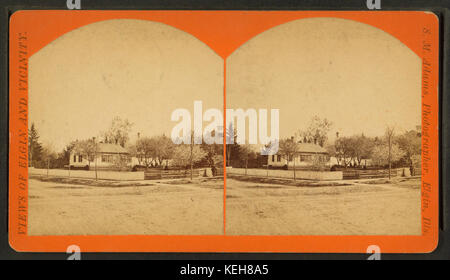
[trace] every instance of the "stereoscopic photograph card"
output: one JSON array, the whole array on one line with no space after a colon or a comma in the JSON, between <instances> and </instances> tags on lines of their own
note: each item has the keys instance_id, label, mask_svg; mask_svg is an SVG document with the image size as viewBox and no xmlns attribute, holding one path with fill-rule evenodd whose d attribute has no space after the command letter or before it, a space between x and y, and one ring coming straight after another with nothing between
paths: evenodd
<instances>
[{"instance_id":1,"label":"stereoscopic photograph card","mask_svg":"<svg viewBox=\"0 0 450 280\"><path fill-rule=\"evenodd\" d=\"M17 11L11 16L10 37L10 97L9 236L11 245L16 251L63 252L71 245L87 252L345 252L364 253L368 250L380 250L387 253L430 252L438 245L438 137L439 19L434 13L407 11L378 12L360 11L53 11Z\"/></svg>"}]
</instances>

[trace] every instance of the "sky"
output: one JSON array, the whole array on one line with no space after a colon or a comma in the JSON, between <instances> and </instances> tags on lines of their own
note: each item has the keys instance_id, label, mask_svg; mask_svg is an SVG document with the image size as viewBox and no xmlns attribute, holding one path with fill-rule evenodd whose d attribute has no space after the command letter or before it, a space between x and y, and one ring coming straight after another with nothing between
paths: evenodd
<instances>
[{"instance_id":1,"label":"sky","mask_svg":"<svg viewBox=\"0 0 450 280\"><path fill-rule=\"evenodd\" d=\"M58 151L73 140L98 137L108 128L115 115L134 123L130 138L135 139L138 132L144 136L164 134L169 135L176 122L171 122L171 113L177 108L187 108L193 115L193 101L202 100L204 111L209 108L223 108L224 61L207 46L190 34L164 24L144 20L118 19L89 24L63 35L33 55L29 61L29 125L34 122L44 145L49 145ZM397 39L383 31L365 24L343 19L327 18L314 18L297 20L277 26L258 35L241 46L226 60L227 78L226 83L227 109L280 109L280 137L290 137L300 129L305 129L314 115L330 120L333 124L330 139L338 132L343 136L363 133L369 136L383 135L387 125L396 127L398 132L414 128L420 123L421 59Z\"/></svg>"},{"instance_id":2,"label":"sky","mask_svg":"<svg viewBox=\"0 0 450 280\"><path fill-rule=\"evenodd\" d=\"M421 60L415 53L397 39L384 31L368 25L354 21L334 18L313 18L297 20L277 26L256 36L236 50L227 60L227 107L280 109L280 138L293 136L298 129L306 129L314 115L330 120L333 124L329 134L329 139L333 139L338 131L340 136L349 136L363 133L369 136L383 136L387 125L395 127L397 134L414 128L421 123Z\"/></svg>"},{"instance_id":3,"label":"sky","mask_svg":"<svg viewBox=\"0 0 450 280\"><path fill-rule=\"evenodd\" d=\"M136 138L138 131L143 137L164 134L169 135L176 122L171 122L171 113L178 108L186 108L193 114L193 100L202 100L204 108L223 108L223 60L206 45L188 33L161 23L139 20L118 19L99 22L79 28L60 37L33 55L29 61L29 126L34 122L42 142L58 151L73 140L99 137L103 131L107 130L114 116L128 119L133 125L131 139Z\"/></svg>"}]
</instances>

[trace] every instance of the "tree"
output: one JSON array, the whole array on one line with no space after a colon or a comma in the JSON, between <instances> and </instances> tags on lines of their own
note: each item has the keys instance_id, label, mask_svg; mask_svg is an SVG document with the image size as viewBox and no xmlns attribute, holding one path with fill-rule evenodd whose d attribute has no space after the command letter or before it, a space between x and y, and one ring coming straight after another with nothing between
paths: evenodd
<instances>
[{"instance_id":1,"label":"tree","mask_svg":"<svg viewBox=\"0 0 450 280\"><path fill-rule=\"evenodd\" d=\"M313 156L311 161L309 163L309 168L316 171L329 171L329 169L324 161L324 160L321 159L322 156L320 155L316 155L314 156Z\"/></svg>"},{"instance_id":2,"label":"tree","mask_svg":"<svg viewBox=\"0 0 450 280\"><path fill-rule=\"evenodd\" d=\"M104 142L106 143L110 143L119 145L123 147L125 147L126 144L129 140L129 134L133 125L133 124L128 121L128 119L121 119L121 118L117 116L115 117L114 117L111 123L110 127L107 131L103 133L104 135Z\"/></svg>"},{"instance_id":3,"label":"tree","mask_svg":"<svg viewBox=\"0 0 450 280\"><path fill-rule=\"evenodd\" d=\"M335 157L336 161L337 161L337 165L340 165L340 162L341 160L337 152L336 145L334 144L328 144L330 145L326 145L325 149L330 157Z\"/></svg>"},{"instance_id":4,"label":"tree","mask_svg":"<svg viewBox=\"0 0 450 280\"><path fill-rule=\"evenodd\" d=\"M392 156L392 148L395 134L394 127L389 127L389 125L386 129L385 135L388 145L388 152L389 170L389 181L391 178L391 174Z\"/></svg>"},{"instance_id":5,"label":"tree","mask_svg":"<svg viewBox=\"0 0 450 280\"><path fill-rule=\"evenodd\" d=\"M287 159L287 167L289 167L289 162L292 158L293 162L294 174L294 180L296 180L295 161L295 156L298 151L298 145L294 138L292 137L293 138L289 138L280 140L279 145L279 154L283 156Z\"/></svg>"},{"instance_id":6,"label":"tree","mask_svg":"<svg viewBox=\"0 0 450 280\"><path fill-rule=\"evenodd\" d=\"M142 137L142 138L137 139L135 144L129 147L129 151L131 155L136 157L138 159L139 165L145 165L147 168L151 166L154 160L154 157L156 153L155 148L156 150L156 144L153 138L146 137Z\"/></svg>"},{"instance_id":7,"label":"tree","mask_svg":"<svg viewBox=\"0 0 450 280\"><path fill-rule=\"evenodd\" d=\"M250 144L242 144L244 145L239 145L239 153L240 159L244 161L245 163L245 175L247 175L248 163L249 159L257 158L253 148Z\"/></svg>"},{"instance_id":8,"label":"tree","mask_svg":"<svg viewBox=\"0 0 450 280\"><path fill-rule=\"evenodd\" d=\"M213 172L214 175L215 171L215 170L218 165L222 165L223 167L223 159L224 161L223 152L223 145L215 144L207 144L206 142L202 141L201 147L206 153L206 155L204 159L208 165L209 166L210 166ZM213 131L213 137L214 135L215 131L214 133Z\"/></svg>"},{"instance_id":9,"label":"tree","mask_svg":"<svg viewBox=\"0 0 450 280\"><path fill-rule=\"evenodd\" d=\"M161 136L158 136L153 138L153 142L154 146L153 150L154 154L153 153L154 158L158 160L159 165L162 165L165 160L167 166L167 161L172 158L173 154L173 150L175 145L170 138L164 135Z\"/></svg>"},{"instance_id":10,"label":"tree","mask_svg":"<svg viewBox=\"0 0 450 280\"><path fill-rule=\"evenodd\" d=\"M173 163L177 166L184 167L186 170L189 165L191 168L191 181L193 178L193 165L198 162L199 162L206 156L206 152L199 146L201 145L196 145L192 143L191 145L183 144L176 145L176 146L173 152Z\"/></svg>"},{"instance_id":11,"label":"tree","mask_svg":"<svg viewBox=\"0 0 450 280\"><path fill-rule=\"evenodd\" d=\"M128 170L128 164L130 161L130 157L127 155L122 154L118 154L113 157L113 159L112 163L115 168L121 171Z\"/></svg>"},{"instance_id":12,"label":"tree","mask_svg":"<svg viewBox=\"0 0 450 280\"><path fill-rule=\"evenodd\" d=\"M415 176L415 167L418 162L420 162L421 150L421 135L416 131L412 130L407 132L397 137L396 142L401 150L404 152L404 157L409 166L410 170L411 176Z\"/></svg>"},{"instance_id":13,"label":"tree","mask_svg":"<svg viewBox=\"0 0 450 280\"><path fill-rule=\"evenodd\" d=\"M347 153L350 158L350 162L353 161L353 165L357 166L361 166L362 159L369 159L373 148L373 143L370 138L365 137L363 133L360 135L355 135L349 138L345 138L344 142L347 141L345 149L348 153Z\"/></svg>"},{"instance_id":14,"label":"tree","mask_svg":"<svg viewBox=\"0 0 450 280\"><path fill-rule=\"evenodd\" d=\"M399 148L398 144L394 143L391 146L390 161L389 160L389 146L387 142L384 142L384 143L376 145L373 150L371 158L372 158L372 162L376 165L383 166L389 165L389 162L394 162L398 161L405 155L403 151Z\"/></svg>"},{"instance_id":15,"label":"tree","mask_svg":"<svg viewBox=\"0 0 450 280\"><path fill-rule=\"evenodd\" d=\"M56 160L57 156L56 152L54 152L54 150L50 144L46 144L42 149L41 159L41 163L40 166L43 167L45 166L47 170L47 176L49 176L49 169L52 168L53 168L53 162Z\"/></svg>"},{"instance_id":16,"label":"tree","mask_svg":"<svg viewBox=\"0 0 450 280\"><path fill-rule=\"evenodd\" d=\"M162 165L166 160L166 167L168 164L168 160L172 158L175 145L170 138L169 138L164 135L159 136L149 137L142 137L136 140L135 144L128 147L130 153L138 159L140 165L145 165L147 168L151 166Z\"/></svg>"},{"instance_id":17,"label":"tree","mask_svg":"<svg viewBox=\"0 0 450 280\"><path fill-rule=\"evenodd\" d=\"M233 123L229 123L228 127L226 130L226 156L226 164L227 166L231 166L231 156L234 149L237 145L237 130L238 129L234 128Z\"/></svg>"},{"instance_id":18,"label":"tree","mask_svg":"<svg viewBox=\"0 0 450 280\"><path fill-rule=\"evenodd\" d=\"M39 135L35 126L33 122L29 130L28 139L28 151L29 165L30 167L34 166L33 162L38 162L41 160L42 150L42 146L39 142Z\"/></svg>"},{"instance_id":19,"label":"tree","mask_svg":"<svg viewBox=\"0 0 450 280\"><path fill-rule=\"evenodd\" d=\"M332 126L332 122L331 122L325 118L322 119L315 115L311 120L309 125L307 129L303 131L299 131L298 134L299 138L305 142L317 144L323 147L327 140L328 136L327 136Z\"/></svg>"},{"instance_id":20,"label":"tree","mask_svg":"<svg viewBox=\"0 0 450 280\"><path fill-rule=\"evenodd\" d=\"M261 156L264 160L266 164L266 175L268 178L269 174L269 170L268 157L275 154L279 153L279 140L277 139L273 139L268 143L264 145L261 149L260 154Z\"/></svg>"},{"instance_id":21,"label":"tree","mask_svg":"<svg viewBox=\"0 0 450 280\"><path fill-rule=\"evenodd\" d=\"M335 140L334 150L335 154L334 154L337 160L339 165L341 165L341 164L345 167L347 167L351 162L355 154L353 144L354 146L354 142L351 138L347 137L340 137Z\"/></svg>"},{"instance_id":22,"label":"tree","mask_svg":"<svg viewBox=\"0 0 450 280\"><path fill-rule=\"evenodd\" d=\"M358 144L358 148L359 150L357 159L358 161L358 165L361 166L361 162L364 158L364 160L370 159L374 146L374 144L371 138L365 137L363 133L361 136L359 136L357 144Z\"/></svg>"},{"instance_id":23,"label":"tree","mask_svg":"<svg viewBox=\"0 0 450 280\"><path fill-rule=\"evenodd\" d=\"M89 168L92 161L95 161L95 167L94 165L95 171L95 175L96 181L98 177L97 174L97 170L96 157L98 149L98 145L94 137L93 139L81 140L83 141L77 141L75 144L74 151L79 154L84 156L88 161Z\"/></svg>"},{"instance_id":24,"label":"tree","mask_svg":"<svg viewBox=\"0 0 450 280\"><path fill-rule=\"evenodd\" d=\"M55 161L55 167L58 168L63 168L68 165L70 170L70 157L71 153L74 148L75 144L75 141L74 141L66 145L62 151L63 152L58 153L58 155Z\"/></svg>"}]
</instances>

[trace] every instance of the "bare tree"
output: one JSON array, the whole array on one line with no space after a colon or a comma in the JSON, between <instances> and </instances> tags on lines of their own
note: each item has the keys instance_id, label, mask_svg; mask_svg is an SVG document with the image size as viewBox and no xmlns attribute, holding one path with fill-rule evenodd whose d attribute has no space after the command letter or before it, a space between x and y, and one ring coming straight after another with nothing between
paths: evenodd
<instances>
[{"instance_id":1,"label":"bare tree","mask_svg":"<svg viewBox=\"0 0 450 280\"><path fill-rule=\"evenodd\" d=\"M372 140L363 134L360 135L358 135L354 136L355 140L354 139L355 145L355 149L354 150L355 154L355 158L359 167L361 164L363 159L365 160L370 158L374 146Z\"/></svg>"},{"instance_id":2,"label":"bare tree","mask_svg":"<svg viewBox=\"0 0 450 280\"><path fill-rule=\"evenodd\" d=\"M332 122L325 118L321 119L319 116L314 116L311 120L309 125L307 129L302 131L302 130L298 131L297 135L303 142L307 142L317 144L323 147L325 144L328 137L328 134L332 126Z\"/></svg>"},{"instance_id":3,"label":"bare tree","mask_svg":"<svg viewBox=\"0 0 450 280\"><path fill-rule=\"evenodd\" d=\"M392 147L395 134L395 130L394 127L388 127L390 126L386 127L385 137L386 137L388 145L388 153L389 171L389 180L391 179L391 175L392 159Z\"/></svg>"},{"instance_id":4,"label":"bare tree","mask_svg":"<svg viewBox=\"0 0 450 280\"><path fill-rule=\"evenodd\" d=\"M131 159L128 155L124 154L118 154L113 157L112 163L115 168L120 171L124 171L128 170L128 165L131 160Z\"/></svg>"},{"instance_id":5,"label":"bare tree","mask_svg":"<svg viewBox=\"0 0 450 280\"><path fill-rule=\"evenodd\" d=\"M206 156L205 158L211 168L213 174L215 177L216 172L216 168L219 164L223 166L224 157L223 153L224 155L223 145L219 144L207 144L204 140L201 145L201 148L206 152ZM213 131L214 135L217 132Z\"/></svg>"},{"instance_id":6,"label":"bare tree","mask_svg":"<svg viewBox=\"0 0 450 280\"><path fill-rule=\"evenodd\" d=\"M274 139L262 147L261 151L261 155L264 155L268 157L275 154L279 151L279 143L278 139ZM269 168L268 159L267 157L266 171L266 175L268 178L269 174Z\"/></svg>"},{"instance_id":7,"label":"bare tree","mask_svg":"<svg viewBox=\"0 0 450 280\"><path fill-rule=\"evenodd\" d=\"M298 145L294 138L292 137L293 138L284 139L280 140L279 145L279 154L285 156L287 160L287 166L289 170L289 162L291 158L293 161L294 176L294 180L296 180L295 154L296 155L298 151Z\"/></svg>"},{"instance_id":8,"label":"bare tree","mask_svg":"<svg viewBox=\"0 0 450 280\"><path fill-rule=\"evenodd\" d=\"M166 165L167 167L167 162L171 157L172 159L173 151L175 145L170 138L164 135L160 136L157 136L153 138L153 142L152 142L154 146L152 150L153 150L154 154L154 158L158 160L158 165L162 165L164 161L166 161Z\"/></svg>"},{"instance_id":9,"label":"bare tree","mask_svg":"<svg viewBox=\"0 0 450 280\"><path fill-rule=\"evenodd\" d=\"M172 158L175 145L170 138L169 138L164 135L160 136L148 137L141 137L137 139L134 145L129 146L128 150L129 150L131 154L137 158L140 165L145 165L147 168L154 165L162 166L165 160L167 167L168 163L168 160Z\"/></svg>"},{"instance_id":10,"label":"bare tree","mask_svg":"<svg viewBox=\"0 0 450 280\"><path fill-rule=\"evenodd\" d=\"M345 168L346 167L350 164L350 163L354 156L354 148L353 146L354 144L350 137L341 137L337 139L336 139L334 147L334 154L340 166L341 162Z\"/></svg>"},{"instance_id":11,"label":"bare tree","mask_svg":"<svg viewBox=\"0 0 450 280\"><path fill-rule=\"evenodd\" d=\"M226 129L226 140L225 138L226 144L226 165L229 166L231 165L231 155L233 147L238 143L236 143L237 137L237 130L238 129L234 128L233 123L229 123L228 127Z\"/></svg>"},{"instance_id":12,"label":"bare tree","mask_svg":"<svg viewBox=\"0 0 450 280\"><path fill-rule=\"evenodd\" d=\"M360 135L356 135L349 137L345 137L341 138L341 150L345 156L344 161L350 159L345 163L353 164L353 166L360 166L363 159L369 159L373 148L373 142L362 134Z\"/></svg>"},{"instance_id":13,"label":"bare tree","mask_svg":"<svg viewBox=\"0 0 450 280\"><path fill-rule=\"evenodd\" d=\"M98 179L97 170L97 162L96 157L97 159L98 145L94 136L92 139L89 139L76 142L74 149L75 152L81 155L85 156L88 161L89 167L92 161L94 161L95 176L96 181Z\"/></svg>"},{"instance_id":14,"label":"bare tree","mask_svg":"<svg viewBox=\"0 0 450 280\"><path fill-rule=\"evenodd\" d=\"M49 175L49 170L51 166L51 162L57 158L57 155L53 148L51 144L46 144L42 147L41 156L41 160L46 163L45 164L47 169L47 178Z\"/></svg>"},{"instance_id":15,"label":"bare tree","mask_svg":"<svg viewBox=\"0 0 450 280\"><path fill-rule=\"evenodd\" d=\"M421 136L419 132L411 130L397 137L396 141L401 149L405 152L405 159L409 165L411 177L415 175L415 165L420 162L421 150Z\"/></svg>"},{"instance_id":16,"label":"bare tree","mask_svg":"<svg viewBox=\"0 0 450 280\"><path fill-rule=\"evenodd\" d=\"M242 144L244 145L239 145L239 156L245 163L245 175L247 175L248 163L249 159L253 158L255 155L255 153L252 146L248 144Z\"/></svg>"},{"instance_id":17,"label":"bare tree","mask_svg":"<svg viewBox=\"0 0 450 280\"><path fill-rule=\"evenodd\" d=\"M190 173L191 181L193 178L193 165L202 160L206 156L206 152L202 149L200 145L193 144L193 141L191 141L191 144L180 144L175 146L173 153L173 161L175 165L181 166L185 167L190 166L191 174Z\"/></svg>"},{"instance_id":18,"label":"bare tree","mask_svg":"<svg viewBox=\"0 0 450 280\"><path fill-rule=\"evenodd\" d=\"M129 134L133 125L132 123L127 120L129 119L121 119L121 118L117 116L115 117L114 117L109 128L106 132L103 133L105 143L111 143L119 145L123 147L125 147L125 146L129 139Z\"/></svg>"},{"instance_id":19,"label":"bare tree","mask_svg":"<svg viewBox=\"0 0 450 280\"><path fill-rule=\"evenodd\" d=\"M140 165L145 165L147 168L151 166L154 160L156 144L154 140L154 139L147 137L143 137L138 139L137 139L135 144L130 146L129 149L130 153L138 159L139 166Z\"/></svg>"}]
</instances>

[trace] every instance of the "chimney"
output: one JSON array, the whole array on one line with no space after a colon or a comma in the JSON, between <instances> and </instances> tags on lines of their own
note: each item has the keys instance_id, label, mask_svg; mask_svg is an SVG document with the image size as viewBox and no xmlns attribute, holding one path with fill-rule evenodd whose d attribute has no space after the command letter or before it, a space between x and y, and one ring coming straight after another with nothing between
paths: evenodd
<instances>
[{"instance_id":1,"label":"chimney","mask_svg":"<svg viewBox=\"0 0 450 280\"><path fill-rule=\"evenodd\" d=\"M137 137L139 140L140 136L140 132L137 133Z\"/></svg>"},{"instance_id":2,"label":"chimney","mask_svg":"<svg viewBox=\"0 0 450 280\"><path fill-rule=\"evenodd\" d=\"M339 138L339 132L336 132L336 138Z\"/></svg>"}]
</instances>

